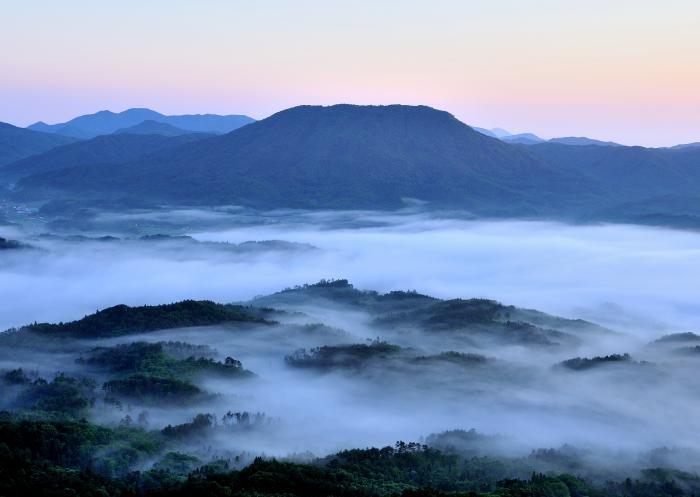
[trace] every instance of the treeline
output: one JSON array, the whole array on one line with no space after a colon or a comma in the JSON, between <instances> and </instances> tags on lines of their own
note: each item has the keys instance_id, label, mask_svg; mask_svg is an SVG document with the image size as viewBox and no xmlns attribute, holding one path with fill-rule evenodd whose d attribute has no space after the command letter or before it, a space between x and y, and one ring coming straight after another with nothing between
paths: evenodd
<instances>
[{"instance_id":1,"label":"treeline","mask_svg":"<svg viewBox=\"0 0 700 497\"><path fill-rule=\"evenodd\" d=\"M79 320L65 323L35 323L10 332L32 332L60 337L81 338L95 338L110 337L173 328L214 325L229 322L269 323L253 308L238 305L222 304L206 301L185 300L177 303L149 306L132 307L122 304L98 311Z\"/></svg>"}]
</instances>

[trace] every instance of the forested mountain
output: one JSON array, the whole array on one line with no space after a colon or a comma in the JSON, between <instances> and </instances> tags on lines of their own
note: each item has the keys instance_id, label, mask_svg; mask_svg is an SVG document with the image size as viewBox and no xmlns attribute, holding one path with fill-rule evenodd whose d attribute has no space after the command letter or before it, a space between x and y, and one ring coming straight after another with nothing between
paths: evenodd
<instances>
[{"instance_id":1,"label":"forested mountain","mask_svg":"<svg viewBox=\"0 0 700 497\"><path fill-rule=\"evenodd\" d=\"M5 123L0 122L0 167L23 158L46 151L58 146L67 144L76 141L74 138L65 137L21 128Z\"/></svg>"},{"instance_id":2,"label":"forested mountain","mask_svg":"<svg viewBox=\"0 0 700 497\"><path fill-rule=\"evenodd\" d=\"M166 136L177 136L191 133L191 131L181 129L166 123L150 120L146 120L136 125L120 129L114 132L114 134L154 134Z\"/></svg>"},{"instance_id":3,"label":"forested mountain","mask_svg":"<svg viewBox=\"0 0 700 497\"><path fill-rule=\"evenodd\" d=\"M211 135L196 133L169 137L156 134L130 134L124 133L102 136L53 148L43 153L37 154L6 165L0 168L0 178L14 178L84 165L89 166L98 164L110 166L135 160L154 152L205 138Z\"/></svg>"},{"instance_id":4,"label":"forested mountain","mask_svg":"<svg viewBox=\"0 0 700 497\"><path fill-rule=\"evenodd\" d=\"M102 161L78 157L44 168L25 168L15 193L18 198L112 198L196 205L233 204L261 208L295 207L302 208L389 209L403 206L408 199L426 202L432 207L465 209L479 216L542 217L572 220L610 220L683 226L700 226L700 147L661 149L621 146L579 138L566 138L533 144L506 143L473 130L449 114L428 107L335 105L330 107L304 106L289 109L230 133L203 140ZM16 164L11 171L22 169Z\"/></svg>"},{"instance_id":5,"label":"forested mountain","mask_svg":"<svg viewBox=\"0 0 700 497\"><path fill-rule=\"evenodd\" d=\"M106 134L110 134L118 130L136 125L149 120L163 123L192 132L223 133L229 132L254 121L253 119L243 115L227 115L223 116L211 114L168 116L149 109L141 108L134 108L118 113L105 110L96 113L77 117L64 123L50 125L42 122L35 123L28 128L33 130L75 137L84 139Z\"/></svg>"},{"instance_id":6,"label":"forested mountain","mask_svg":"<svg viewBox=\"0 0 700 497\"><path fill-rule=\"evenodd\" d=\"M413 198L444 206L457 206L478 211L511 215L532 214L557 208L568 198L572 204L596 195L588 185L579 182L567 172L551 166L529 153L478 133L449 114L426 107L392 106L381 107L338 105L329 107L302 106L290 109L226 135L198 143L192 143L119 167L80 167L22 180L21 188L51 188L72 194L134 196L196 204L231 203L261 207L390 208L400 206L405 198Z\"/></svg>"},{"instance_id":7,"label":"forested mountain","mask_svg":"<svg viewBox=\"0 0 700 497\"><path fill-rule=\"evenodd\" d=\"M693 463L698 453L689 447L631 448L610 436L610 450L563 445L546 448L524 447L515 437L463 428L427 432L420 442L361 442L343 435L360 419L360 430L380 438L371 426L391 414L404 431L406 418L423 430L436 423L472 423L457 406L467 404L494 417L513 411L518 422L531 423L532 403L539 403L537 412L554 410L549 397L563 394L572 408L558 415L572 417L575 432L587 425L586 416L620 423L628 418L617 410L621 400L645 390L654 406L665 393L675 398L697 385L678 382L681 368L695 368L698 355L678 354L677 346L698 341L694 333L667 335L635 353L653 353L659 364L639 360L624 352L583 358L575 354L581 344L560 338L575 333L590 351L600 337L612 338L612 332L588 322L562 318L481 298L443 300L411 291L381 292L357 289L346 280L322 280L253 299L244 306L192 300L160 305L110 307L70 322L35 323L0 334L0 492L4 496L37 495L151 496L220 495L224 496L507 497L546 496L689 497L700 492L700 479ZM313 315L340 316L349 324L360 314L373 335L391 340L363 340L361 329L339 330L311 320ZM338 436L342 442L316 454L302 450ZM657 415L667 424L666 410ZM283 455L278 461L267 450ZM545 336L558 342L542 342Z\"/></svg>"}]
</instances>

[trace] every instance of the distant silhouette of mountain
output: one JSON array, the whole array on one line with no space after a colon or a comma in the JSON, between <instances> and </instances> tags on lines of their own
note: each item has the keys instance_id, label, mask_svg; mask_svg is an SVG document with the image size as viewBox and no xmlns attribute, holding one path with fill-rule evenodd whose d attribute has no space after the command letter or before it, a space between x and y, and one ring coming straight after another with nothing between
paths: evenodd
<instances>
[{"instance_id":1,"label":"distant silhouette of mountain","mask_svg":"<svg viewBox=\"0 0 700 497\"><path fill-rule=\"evenodd\" d=\"M198 133L169 137L152 134L147 135L129 134L124 133L102 136L54 148L43 153L31 156L0 167L0 178L9 179L73 167L98 164L111 165L132 161L143 157L148 154L168 148L212 136Z\"/></svg>"},{"instance_id":2,"label":"distant silhouette of mountain","mask_svg":"<svg viewBox=\"0 0 700 497\"><path fill-rule=\"evenodd\" d=\"M545 141L545 140L531 133L521 133L519 134L509 135L500 137L501 140L508 143L517 144L523 144L528 145L532 144L541 143Z\"/></svg>"},{"instance_id":3,"label":"distant silhouette of mountain","mask_svg":"<svg viewBox=\"0 0 700 497\"><path fill-rule=\"evenodd\" d=\"M501 128L488 129L477 127L471 127L475 130L481 133L494 138L501 138L511 136L511 133Z\"/></svg>"},{"instance_id":4,"label":"distant silhouette of mountain","mask_svg":"<svg viewBox=\"0 0 700 497\"><path fill-rule=\"evenodd\" d=\"M46 151L58 146L67 144L76 141L75 139L56 135L49 134L17 127L9 124L0 122L0 167L4 165L32 155Z\"/></svg>"},{"instance_id":5,"label":"distant silhouette of mountain","mask_svg":"<svg viewBox=\"0 0 700 497\"><path fill-rule=\"evenodd\" d=\"M473 129L488 136L500 139L505 142L513 144L533 145L546 142L563 144L568 145L588 145L611 146L621 146L615 142L597 140L584 137L567 137L553 138L549 140L545 140L532 133L528 133L512 134L500 128L488 129L477 127L473 127ZM692 146L693 144L687 145Z\"/></svg>"},{"instance_id":6,"label":"distant silhouette of mountain","mask_svg":"<svg viewBox=\"0 0 700 497\"><path fill-rule=\"evenodd\" d=\"M689 148L700 147L700 142L691 142L693 143L681 144L671 147L670 148L676 149Z\"/></svg>"},{"instance_id":7,"label":"distant silhouette of mountain","mask_svg":"<svg viewBox=\"0 0 700 497\"><path fill-rule=\"evenodd\" d=\"M593 144L584 146L551 142L512 144L479 133L447 113L426 107L337 105L328 107L304 106L289 109L225 135L169 146L140 155L118 155L119 167L73 156L39 172L13 164L20 176L15 192L18 198L73 199L134 199L190 205L236 204L262 208L278 207L379 209L400 207L408 198L428 202L431 206L465 209L479 215L635 222L700 228L700 147L661 149ZM126 134L114 137L140 137Z\"/></svg>"},{"instance_id":8,"label":"distant silhouette of mountain","mask_svg":"<svg viewBox=\"0 0 700 497\"><path fill-rule=\"evenodd\" d=\"M488 129L472 126L473 127L471 128L480 133L493 138L498 138L496 134L492 131Z\"/></svg>"},{"instance_id":9,"label":"distant silhouette of mountain","mask_svg":"<svg viewBox=\"0 0 700 497\"><path fill-rule=\"evenodd\" d=\"M553 138L547 141L550 143L557 143L567 145L578 145L583 146L587 145L608 146L621 146L620 144L608 141L603 141L592 139L585 137L562 137L558 138Z\"/></svg>"},{"instance_id":10,"label":"distant silhouette of mountain","mask_svg":"<svg viewBox=\"0 0 700 497\"><path fill-rule=\"evenodd\" d=\"M502 128L492 128L490 131L498 138L502 138L506 136L511 136L512 134L508 131Z\"/></svg>"},{"instance_id":11,"label":"distant silhouette of mountain","mask_svg":"<svg viewBox=\"0 0 700 497\"><path fill-rule=\"evenodd\" d=\"M176 136L193 133L190 131L181 129L166 123L150 120L141 122L141 123L130 127L118 129L114 134L154 134L166 136Z\"/></svg>"},{"instance_id":12,"label":"distant silhouette of mountain","mask_svg":"<svg viewBox=\"0 0 700 497\"><path fill-rule=\"evenodd\" d=\"M65 123L51 125L41 122L36 123L28 127L28 129L50 133L55 133L83 139L92 138L96 136L110 134L122 129L131 127L147 121L153 121L168 124L175 127L192 132L223 133L229 132L254 121L253 119L242 115L230 115L222 116L209 114L195 115L167 116L149 109L141 108L134 108L118 113L105 110L92 114L77 117Z\"/></svg>"},{"instance_id":13,"label":"distant silhouette of mountain","mask_svg":"<svg viewBox=\"0 0 700 497\"><path fill-rule=\"evenodd\" d=\"M286 110L229 134L183 145L119 167L77 167L22 179L20 186L25 189L51 188L82 195L128 195L182 203L234 203L262 207L387 208L401 206L404 198L416 198L440 205L457 205L482 212L520 214L535 213L572 195L587 196L587 185L579 185L573 178L524 151L476 132L447 113L426 107L337 105L329 107L302 106Z\"/></svg>"}]
</instances>

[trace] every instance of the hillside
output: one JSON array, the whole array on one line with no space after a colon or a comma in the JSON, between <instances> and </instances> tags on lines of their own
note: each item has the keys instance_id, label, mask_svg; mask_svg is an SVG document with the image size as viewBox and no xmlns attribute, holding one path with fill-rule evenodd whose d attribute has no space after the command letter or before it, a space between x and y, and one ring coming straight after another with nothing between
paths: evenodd
<instances>
[{"instance_id":1,"label":"hillside","mask_svg":"<svg viewBox=\"0 0 700 497\"><path fill-rule=\"evenodd\" d=\"M120 129L114 132L114 134L154 134L166 136L177 136L190 133L190 131L181 129L166 123L164 123L152 120L146 120L136 125Z\"/></svg>"},{"instance_id":2,"label":"hillside","mask_svg":"<svg viewBox=\"0 0 700 497\"><path fill-rule=\"evenodd\" d=\"M257 207L390 208L400 206L406 197L446 206L459 206L481 212L511 215L533 215L559 208L566 198L585 199L590 195L589 187L527 152L476 132L447 113L426 107L337 105L329 107L302 106L286 110L229 134L198 143L191 143L136 161L118 169L79 167L24 179L19 185L26 190L39 187L61 190L66 194L130 195L191 204L220 203L243 204Z\"/></svg>"},{"instance_id":3,"label":"hillside","mask_svg":"<svg viewBox=\"0 0 700 497\"><path fill-rule=\"evenodd\" d=\"M686 227L700 227L700 148L661 149L590 144L583 146L577 137L572 144L549 142L524 145L508 143L479 133L447 113L426 107L335 105L328 107L308 106L294 107L225 135L149 150L147 154L123 154L111 161L111 151L89 152L108 160L85 159L79 156L33 169L24 165L15 195L19 199L118 199L127 203L134 200L192 205L234 204L258 208L305 208L390 209L405 205L406 201L423 201L435 208L460 208L477 215L575 220L603 220ZM20 164L7 171L20 171ZM120 168L110 166L118 161Z\"/></svg>"},{"instance_id":4,"label":"hillside","mask_svg":"<svg viewBox=\"0 0 700 497\"><path fill-rule=\"evenodd\" d=\"M80 116L66 122L51 125L41 122L31 125L28 129L86 139L101 135L110 134L122 129L137 125L145 121L153 121L166 124L192 132L223 133L229 132L254 121L251 117L240 115L228 115L222 116L213 114L168 116L152 110L143 108L135 108L116 113L106 110L92 114Z\"/></svg>"},{"instance_id":5,"label":"hillside","mask_svg":"<svg viewBox=\"0 0 700 497\"><path fill-rule=\"evenodd\" d=\"M73 138L49 134L17 127L9 124L0 122L0 167L10 163L32 155L44 152L58 146L63 145L77 141Z\"/></svg>"},{"instance_id":6,"label":"hillside","mask_svg":"<svg viewBox=\"0 0 700 497\"><path fill-rule=\"evenodd\" d=\"M102 136L54 148L46 152L19 160L0 168L0 178L9 179L72 167L99 164L105 165L117 164L132 161L140 158L147 154L208 137L209 135L196 133L171 137L153 134L144 135L123 133L119 134Z\"/></svg>"}]
</instances>

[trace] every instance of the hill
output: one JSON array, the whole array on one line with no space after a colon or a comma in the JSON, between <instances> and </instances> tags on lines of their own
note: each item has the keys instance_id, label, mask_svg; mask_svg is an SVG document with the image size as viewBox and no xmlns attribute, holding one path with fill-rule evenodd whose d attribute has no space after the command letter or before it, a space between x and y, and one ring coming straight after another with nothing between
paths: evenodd
<instances>
[{"instance_id":1,"label":"hill","mask_svg":"<svg viewBox=\"0 0 700 497\"><path fill-rule=\"evenodd\" d=\"M122 129L138 125L146 121L153 121L166 124L192 132L226 133L250 123L255 120L243 115L228 115L222 116L213 114L168 116L149 109L141 108L136 108L117 113L106 110L92 114L80 116L66 122L52 125L41 122L35 123L27 128L48 133L53 133L85 139L101 135L110 134Z\"/></svg>"},{"instance_id":2,"label":"hill","mask_svg":"<svg viewBox=\"0 0 700 497\"><path fill-rule=\"evenodd\" d=\"M120 168L96 161L68 160L44 170L25 169L14 193L18 199L111 199L127 205L135 200L186 205L244 205L256 208L303 208L392 209L404 205L407 200L427 202L431 207L465 209L476 215L592 221L616 221L695 228L700 226L700 147L660 149L593 143L589 139L569 138L525 145L505 142L477 132L448 113L422 106L367 106L337 105L328 107L310 106L294 107L224 135L162 148L139 156L120 157Z\"/></svg>"},{"instance_id":3,"label":"hill","mask_svg":"<svg viewBox=\"0 0 700 497\"><path fill-rule=\"evenodd\" d=\"M577 145L584 146L588 145L607 146L619 146L621 145L614 142L597 140L585 137L560 137L548 140L549 143L557 143L567 145Z\"/></svg>"},{"instance_id":4,"label":"hill","mask_svg":"<svg viewBox=\"0 0 700 497\"><path fill-rule=\"evenodd\" d=\"M147 120L136 125L120 129L114 132L114 134L154 134L166 136L177 136L191 133L191 131L181 129L166 123L164 123L152 120Z\"/></svg>"},{"instance_id":5,"label":"hill","mask_svg":"<svg viewBox=\"0 0 700 497\"><path fill-rule=\"evenodd\" d=\"M65 168L94 164L111 165L135 160L151 153L182 144L205 138L210 135L198 134L191 134L169 137L158 135L116 134L98 137L54 148L43 153L22 159L0 168L0 177L9 180L28 175L48 172Z\"/></svg>"},{"instance_id":6,"label":"hill","mask_svg":"<svg viewBox=\"0 0 700 497\"><path fill-rule=\"evenodd\" d=\"M518 134L504 136L501 136L500 139L505 142L515 144L523 144L528 145L532 144L541 143L545 141L545 140L531 133L522 133Z\"/></svg>"},{"instance_id":7,"label":"hill","mask_svg":"<svg viewBox=\"0 0 700 497\"><path fill-rule=\"evenodd\" d=\"M227 203L264 207L347 208L393 208L401 205L404 199L413 198L445 206L459 206L481 212L510 215L532 215L560 208L566 198L585 199L590 193L587 185L579 183L567 173L549 165L528 152L476 132L447 113L426 107L337 105L328 107L305 106L289 109L225 135L163 151L119 168L99 167L78 167L23 179L20 185L22 189L50 188L74 195L130 195L180 203L203 204Z\"/></svg>"},{"instance_id":8,"label":"hill","mask_svg":"<svg viewBox=\"0 0 700 497\"><path fill-rule=\"evenodd\" d=\"M74 138L65 137L21 128L5 123L0 123L0 167L10 163L32 155L44 152L58 146L64 145L76 141Z\"/></svg>"}]
</instances>

